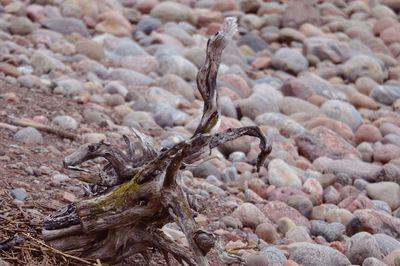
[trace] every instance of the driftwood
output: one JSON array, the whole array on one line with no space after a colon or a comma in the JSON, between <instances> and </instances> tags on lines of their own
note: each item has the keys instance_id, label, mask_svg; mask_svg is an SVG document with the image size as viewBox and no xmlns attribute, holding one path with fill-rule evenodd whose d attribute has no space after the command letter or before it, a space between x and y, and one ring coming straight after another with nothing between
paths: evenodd
<instances>
[{"instance_id":1,"label":"driftwood","mask_svg":"<svg viewBox=\"0 0 400 266\"><path fill-rule=\"evenodd\" d=\"M16 118L12 116L8 116L7 119L11 125L12 124L18 126L28 127L32 127L36 129L41 131L59 136L63 138L67 138L73 140L77 139L77 135L73 133L63 130L59 128L48 126L42 123L29 119L24 119Z\"/></svg>"},{"instance_id":2,"label":"driftwood","mask_svg":"<svg viewBox=\"0 0 400 266\"><path fill-rule=\"evenodd\" d=\"M203 117L191 139L179 143L168 149L158 151L150 137L134 129L135 141L131 141L129 137L123 136L128 149L125 153L104 142L82 146L75 152L64 159L64 167L76 170L83 170L76 166L85 161L100 157L105 158L108 162L101 172L96 183L87 189L93 197L69 205L49 216L44 222L42 235L47 244L70 254L96 259L106 262L115 263L132 254L141 254L146 261L151 264L148 251L154 249L162 252L169 266L168 256L172 255L180 263L190 265L209 265L206 256L212 247L221 246L219 240L212 234L201 229L194 219L194 213L181 186L177 181L181 169L199 159L201 155L222 144L245 135L253 136L260 139L260 153L257 160L257 169L261 168L272 147L258 127L248 127L232 129L212 134L218 125L220 116L216 86L216 78L222 52L230 37L236 32L236 19L227 18L221 31L210 38L207 45L206 60L197 77L198 88L204 101ZM161 229L165 224L174 222L181 228L187 239L189 248L178 245L165 235ZM229 260L235 261L233 255Z\"/></svg>"}]
</instances>

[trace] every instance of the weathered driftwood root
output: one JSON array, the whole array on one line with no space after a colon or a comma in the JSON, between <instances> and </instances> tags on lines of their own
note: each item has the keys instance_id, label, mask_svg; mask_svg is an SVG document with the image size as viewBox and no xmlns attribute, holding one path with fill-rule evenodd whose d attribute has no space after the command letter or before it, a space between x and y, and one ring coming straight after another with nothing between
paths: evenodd
<instances>
[{"instance_id":1,"label":"weathered driftwood root","mask_svg":"<svg viewBox=\"0 0 400 266\"><path fill-rule=\"evenodd\" d=\"M165 257L168 263L168 253L178 261L190 265L208 265L206 255L214 246L217 240L214 235L201 229L194 219L194 214L181 187L176 180L180 170L188 163L196 160L196 156L220 145L246 135L252 136L260 139L260 153L257 160L257 170L261 167L272 148L258 127L247 127L227 130L216 134L211 134L218 124L220 117L217 101L216 78L222 51L226 45L228 38L234 33L236 25L234 18L227 18L224 28L210 39L207 46L207 58L197 77L197 84L204 101L203 115L200 124L191 138L159 152L151 138L134 129L135 142L124 136L127 147L126 154L104 142L83 146L64 159L64 166L71 169L82 170L76 166L86 161L99 157L104 158L109 162L103 169L96 183L106 188L100 195L70 205L49 216L44 223L43 238L49 245L68 253L109 262L117 262L130 255L141 253L146 260L150 260L147 252L150 248L159 250ZM187 237L188 247L181 246L169 239L161 229L165 224L175 222Z\"/></svg>"}]
</instances>

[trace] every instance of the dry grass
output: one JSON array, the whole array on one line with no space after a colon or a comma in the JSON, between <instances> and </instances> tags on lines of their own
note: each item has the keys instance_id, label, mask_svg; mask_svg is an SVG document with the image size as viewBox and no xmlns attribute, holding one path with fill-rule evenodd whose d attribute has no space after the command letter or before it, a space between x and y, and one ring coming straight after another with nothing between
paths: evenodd
<instances>
[{"instance_id":1,"label":"dry grass","mask_svg":"<svg viewBox=\"0 0 400 266\"><path fill-rule=\"evenodd\" d=\"M23 209L13 206L6 200L2 200L0 203L1 208L0 211L0 246L3 241L19 238L24 238L23 242L6 251L0 251L0 258L5 261L9 262L11 265L38 266L54 266L62 265L71 266L94 265L102 265L99 261L95 261L77 257L66 254L45 244L41 239L41 223L37 223L31 219L30 215L25 213Z\"/></svg>"}]
</instances>

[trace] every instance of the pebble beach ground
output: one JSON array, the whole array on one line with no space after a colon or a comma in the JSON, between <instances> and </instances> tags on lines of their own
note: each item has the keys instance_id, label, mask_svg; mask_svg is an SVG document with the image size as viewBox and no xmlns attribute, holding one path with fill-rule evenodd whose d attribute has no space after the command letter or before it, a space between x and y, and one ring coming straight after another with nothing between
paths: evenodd
<instances>
[{"instance_id":1,"label":"pebble beach ground","mask_svg":"<svg viewBox=\"0 0 400 266\"><path fill-rule=\"evenodd\" d=\"M0 0L0 204L0 223L5 229L23 216L32 230L38 230L45 216L59 207L83 197L84 192L75 174L62 169L62 158L84 143L106 141L122 144L122 135L131 133L129 127L136 127L154 137L160 147L168 147L192 136L202 114L202 101L195 82L197 72L204 62L207 39L219 29L226 16L238 17L238 32L224 51L217 81L222 118L220 130L235 127L258 125L273 144L273 149L260 173L256 173L255 162L258 152L258 140L246 136L212 151L213 159L183 173L183 180L206 206L197 217L199 224L223 238L226 251L240 256L246 266L280 265L329 266L354 265L371 266L400 266L400 0L328 0L324 1L200 0L161 1L157 0ZM80 137L73 141L34 128L12 125L8 119L12 117L29 119L76 134ZM0 253L0 265L18 265L27 263L4 253ZM182 241L182 233L171 226L166 232L177 241ZM225 265L229 263L213 256L211 265ZM0 241L14 233L0 230ZM88 169L97 170L99 164L89 162ZM45 265L42 257L32 258L39 265Z\"/></svg>"}]
</instances>

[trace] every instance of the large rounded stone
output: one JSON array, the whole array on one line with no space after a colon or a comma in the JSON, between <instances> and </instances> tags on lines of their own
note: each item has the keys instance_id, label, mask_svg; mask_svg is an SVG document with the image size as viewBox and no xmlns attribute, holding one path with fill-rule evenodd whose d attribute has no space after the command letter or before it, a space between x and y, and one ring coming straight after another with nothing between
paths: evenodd
<instances>
[{"instance_id":1,"label":"large rounded stone","mask_svg":"<svg viewBox=\"0 0 400 266\"><path fill-rule=\"evenodd\" d=\"M80 41L75 44L77 54L82 54L93 60L99 61L105 57L105 55L104 50L102 46L96 42L91 40L84 40Z\"/></svg>"},{"instance_id":2,"label":"large rounded stone","mask_svg":"<svg viewBox=\"0 0 400 266\"><path fill-rule=\"evenodd\" d=\"M388 84L384 85L375 87L370 93L370 96L376 100L377 101L383 104L390 105L394 103L396 99L400 98L400 84Z\"/></svg>"},{"instance_id":3,"label":"large rounded stone","mask_svg":"<svg viewBox=\"0 0 400 266\"><path fill-rule=\"evenodd\" d=\"M345 232L345 227L343 224L339 223L327 223L323 221L315 220L311 222L311 235L316 236L322 236L329 242L335 241L340 239Z\"/></svg>"},{"instance_id":4,"label":"large rounded stone","mask_svg":"<svg viewBox=\"0 0 400 266\"><path fill-rule=\"evenodd\" d=\"M239 46L243 45L247 45L253 49L253 51L258 52L267 49L269 49L269 44L258 35L252 34L247 34L245 35L244 35L239 39L238 44Z\"/></svg>"},{"instance_id":5,"label":"large rounded stone","mask_svg":"<svg viewBox=\"0 0 400 266\"><path fill-rule=\"evenodd\" d=\"M354 135L352 129L346 124L340 121L323 116L319 116L321 117L316 117L304 122L303 123L303 124L306 128L310 130L319 126L322 126L330 129L339 134L340 136L349 141L353 140Z\"/></svg>"},{"instance_id":6,"label":"large rounded stone","mask_svg":"<svg viewBox=\"0 0 400 266\"><path fill-rule=\"evenodd\" d=\"M287 204L292 207L299 211L300 213L306 217L310 217L313 208L313 204L310 199L305 196L299 195L291 195L287 200Z\"/></svg>"},{"instance_id":7,"label":"large rounded stone","mask_svg":"<svg viewBox=\"0 0 400 266\"><path fill-rule=\"evenodd\" d=\"M255 228L260 224L264 222L269 221L268 220L265 216L261 210L251 203L243 203L237 208L236 208L232 214L233 217L237 218L241 221L243 225L248 227Z\"/></svg>"},{"instance_id":8,"label":"large rounded stone","mask_svg":"<svg viewBox=\"0 0 400 266\"><path fill-rule=\"evenodd\" d=\"M166 1L156 5L155 6L151 11L149 15L155 18L159 19L165 22L168 21L177 21L175 22L184 21L188 21L192 22L194 21L193 17L194 17L189 7L185 5L178 3L170 1Z\"/></svg>"},{"instance_id":9,"label":"large rounded stone","mask_svg":"<svg viewBox=\"0 0 400 266\"><path fill-rule=\"evenodd\" d=\"M291 73L296 74L307 69L308 67L308 62L306 58L297 50L288 48L282 48L276 52L272 58L272 66L276 68L277 69Z\"/></svg>"},{"instance_id":10,"label":"large rounded stone","mask_svg":"<svg viewBox=\"0 0 400 266\"><path fill-rule=\"evenodd\" d=\"M400 185L396 183L392 182L379 182L377 183L372 183L367 185L366 188L369 197L375 200L381 200L387 203L388 203L392 210L394 210L400 207Z\"/></svg>"},{"instance_id":11,"label":"large rounded stone","mask_svg":"<svg viewBox=\"0 0 400 266\"><path fill-rule=\"evenodd\" d=\"M362 264L365 259L369 257L374 257L379 259L383 259L383 255L380 250L378 243L374 237L370 234L366 232L361 232L352 236L350 240L350 244L346 252L346 255L353 264Z\"/></svg>"},{"instance_id":12,"label":"large rounded stone","mask_svg":"<svg viewBox=\"0 0 400 266\"><path fill-rule=\"evenodd\" d=\"M329 60L336 64L341 63L345 61L350 58L351 52L350 46L345 42L341 42L330 38L324 37L312 37L308 38L304 41L304 45L306 55L313 55L317 57L322 61L325 60Z\"/></svg>"},{"instance_id":13,"label":"large rounded stone","mask_svg":"<svg viewBox=\"0 0 400 266\"><path fill-rule=\"evenodd\" d=\"M318 9L317 0L298 0L296 1L290 1L288 5L287 5L283 14L282 22L285 27L291 27L296 28L307 22L314 25L318 25L320 20L320 10Z\"/></svg>"},{"instance_id":14,"label":"large rounded stone","mask_svg":"<svg viewBox=\"0 0 400 266\"><path fill-rule=\"evenodd\" d=\"M9 28L9 29L12 34L19 35L26 35L32 32L34 28L34 26L33 24L28 18L24 17L20 16L22 17L17 17L11 20L11 24Z\"/></svg>"},{"instance_id":15,"label":"large rounded stone","mask_svg":"<svg viewBox=\"0 0 400 266\"><path fill-rule=\"evenodd\" d=\"M262 210L266 217L275 223L277 223L277 221L283 217L286 217L290 219L297 225L304 226L308 228L310 227L310 223L302 214L292 207L289 206L283 202L277 201L269 201L264 207Z\"/></svg>"},{"instance_id":16,"label":"large rounded stone","mask_svg":"<svg viewBox=\"0 0 400 266\"><path fill-rule=\"evenodd\" d=\"M376 179L380 174L382 170L382 166L374 164L364 162L360 160L345 159L335 160L325 157L320 157L314 161L314 166L320 171L327 173L331 173L337 175L337 176L344 175L351 177L352 179L356 179L360 178L371 182L376 182Z\"/></svg>"},{"instance_id":17,"label":"large rounded stone","mask_svg":"<svg viewBox=\"0 0 400 266\"><path fill-rule=\"evenodd\" d=\"M198 70L196 66L191 62L185 58L177 55L174 55L170 56L166 56L159 60L160 64L160 68L159 70L163 75L170 74L174 74L178 76L179 76L185 80L195 80Z\"/></svg>"},{"instance_id":18,"label":"large rounded stone","mask_svg":"<svg viewBox=\"0 0 400 266\"><path fill-rule=\"evenodd\" d=\"M59 18L49 18L42 21L41 22L43 26L53 31L66 35L76 33L78 33L83 36L88 37L90 34L86 26L83 22L83 21L75 18L69 17L61 17Z\"/></svg>"},{"instance_id":19,"label":"large rounded stone","mask_svg":"<svg viewBox=\"0 0 400 266\"><path fill-rule=\"evenodd\" d=\"M268 180L271 185L274 185L278 187L287 186L301 187L303 185L302 184L301 180L293 169L282 160L280 159L274 159L269 163L268 168Z\"/></svg>"},{"instance_id":20,"label":"large rounded stone","mask_svg":"<svg viewBox=\"0 0 400 266\"><path fill-rule=\"evenodd\" d=\"M268 243L272 243L278 239L279 239L279 236L274 226L274 225L269 222L265 222L258 225L255 232L256 233L258 237L262 239Z\"/></svg>"},{"instance_id":21,"label":"large rounded stone","mask_svg":"<svg viewBox=\"0 0 400 266\"><path fill-rule=\"evenodd\" d=\"M361 77L367 76L379 83L382 83L385 78L383 67L377 59L373 57L361 54L354 56L345 62L342 66L342 72L345 77L350 80L354 82Z\"/></svg>"},{"instance_id":22,"label":"large rounded stone","mask_svg":"<svg viewBox=\"0 0 400 266\"><path fill-rule=\"evenodd\" d=\"M304 127L289 117L280 113L265 113L260 115L255 118L255 122L259 125L267 125L275 127L279 129L282 135L289 136L291 136L296 135L305 131Z\"/></svg>"},{"instance_id":23,"label":"large rounded stone","mask_svg":"<svg viewBox=\"0 0 400 266\"><path fill-rule=\"evenodd\" d=\"M395 159L400 158L400 147L396 145L392 144L383 144L385 145L380 145L376 147L374 154L374 160L378 162L385 163Z\"/></svg>"},{"instance_id":24,"label":"large rounded stone","mask_svg":"<svg viewBox=\"0 0 400 266\"><path fill-rule=\"evenodd\" d=\"M301 245L295 246L293 251L289 250L290 254L289 259L293 260L301 265L308 266L346 266L351 264L349 260L347 259L345 255L334 249L329 247L315 244L305 243L301 243Z\"/></svg>"},{"instance_id":25,"label":"large rounded stone","mask_svg":"<svg viewBox=\"0 0 400 266\"><path fill-rule=\"evenodd\" d=\"M393 251L400 248L400 241L399 241L394 238L383 233L379 233L381 234L374 234L373 237L375 238L378 243L380 250L385 256L389 254Z\"/></svg>"},{"instance_id":26,"label":"large rounded stone","mask_svg":"<svg viewBox=\"0 0 400 266\"><path fill-rule=\"evenodd\" d=\"M312 242L312 240L309 233L309 229L303 226L296 226L292 228L285 234L285 237L295 242Z\"/></svg>"},{"instance_id":27,"label":"large rounded stone","mask_svg":"<svg viewBox=\"0 0 400 266\"><path fill-rule=\"evenodd\" d=\"M52 122L52 123L61 128L67 130L76 130L78 127L78 123L73 117L65 115L61 115L63 116L58 116L53 119Z\"/></svg>"},{"instance_id":28,"label":"large rounded stone","mask_svg":"<svg viewBox=\"0 0 400 266\"><path fill-rule=\"evenodd\" d=\"M43 139L42 134L36 129L31 127L27 127L20 130L15 133L14 138L15 140L29 145L41 144L43 143Z\"/></svg>"},{"instance_id":29,"label":"large rounded stone","mask_svg":"<svg viewBox=\"0 0 400 266\"><path fill-rule=\"evenodd\" d=\"M312 115L317 115L321 112L317 106L306 101L295 97L285 97L280 100L279 100L278 104L280 111L281 112L286 115L291 115L297 113L306 113Z\"/></svg>"},{"instance_id":30,"label":"large rounded stone","mask_svg":"<svg viewBox=\"0 0 400 266\"><path fill-rule=\"evenodd\" d=\"M363 123L363 119L359 113L353 106L348 103L338 100L327 100L321 107L321 111L327 115L329 117L343 122L350 126L353 130L354 131Z\"/></svg>"},{"instance_id":31,"label":"large rounded stone","mask_svg":"<svg viewBox=\"0 0 400 266\"><path fill-rule=\"evenodd\" d=\"M111 70L106 77L111 80L121 81L125 83L125 85L134 86L146 86L150 84L153 80L153 79L149 77L138 72L127 69L121 68Z\"/></svg>"},{"instance_id":32,"label":"large rounded stone","mask_svg":"<svg viewBox=\"0 0 400 266\"><path fill-rule=\"evenodd\" d=\"M374 143L379 141L382 139L382 135L378 128L372 125L366 124L364 124L359 127L355 133L354 137L354 141L355 141L357 145L363 142L367 142Z\"/></svg>"},{"instance_id":33,"label":"large rounded stone","mask_svg":"<svg viewBox=\"0 0 400 266\"><path fill-rule=\"evenodd\" d=\"M360 156L358 151L350 144L337 134L331 130L327 128L323 127L317 127L309 131L305 132L294 137L299 150L299 153L310 160L313 161L319 157L324 156L334 159L339 159L344 158L350 154L354 155L358 157Z\"/></svg>"}]
</instances>

